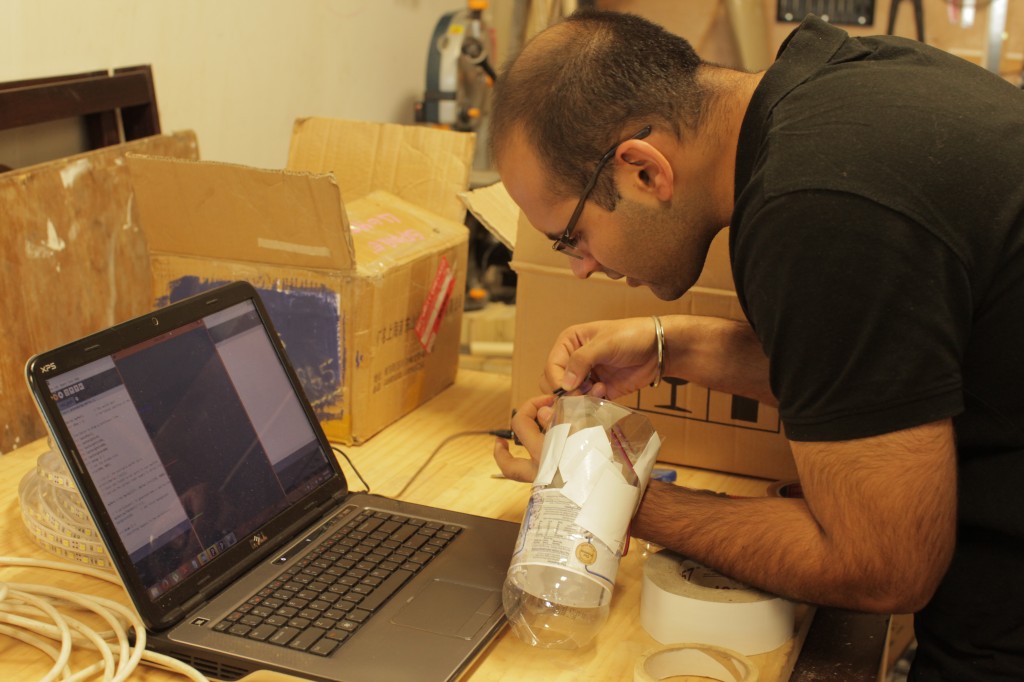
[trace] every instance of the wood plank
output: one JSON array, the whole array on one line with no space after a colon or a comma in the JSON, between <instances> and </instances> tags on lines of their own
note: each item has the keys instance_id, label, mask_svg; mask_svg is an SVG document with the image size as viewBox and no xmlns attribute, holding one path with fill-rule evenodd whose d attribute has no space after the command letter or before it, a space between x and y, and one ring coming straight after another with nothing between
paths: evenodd
<instances>
[{"instance_id":1,"label":"wood plank","mask_svg":"<svg viewBox=\"0 0 1024 682\"><path fill-rule=\"evenodd\" d=\"M152 80L148 70L130 70L112 75L87 76L79 79L39 83L10 88L0 89L0 129L6 129L134 106L145 105L154 100Z\"/></svg>"},{"instance_id":2,"label":"wood plank","mask_svg":"<svg viewBox=\"0 0 1024 682\"><path fill-rule=\"evenodd\" d=\"M161 130L154 81L150 65L117 68L114 72L117 76L132 74L142 74L149 92L144 102L139 104L122 106L120 111L124 140L129 141L158 134Z\"/></svg>"}]
</instances>

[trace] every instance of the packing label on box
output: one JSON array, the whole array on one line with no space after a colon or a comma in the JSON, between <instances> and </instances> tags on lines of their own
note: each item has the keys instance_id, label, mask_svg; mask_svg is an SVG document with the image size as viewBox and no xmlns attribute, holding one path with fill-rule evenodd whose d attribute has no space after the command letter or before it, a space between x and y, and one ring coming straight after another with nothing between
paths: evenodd
<instances>
[{"instance_id":1,"label":"packing label on box","mask_svg":"<svg viewBox=\"0 0 1024 682\"><path fill-rule=\"evenodd\" d=\"M415 330L420 343L427 353L431 352L454 289L455 279L455 271L446 258L441 257L438 270L416 325Z\"/></svg>"}]
</instances>

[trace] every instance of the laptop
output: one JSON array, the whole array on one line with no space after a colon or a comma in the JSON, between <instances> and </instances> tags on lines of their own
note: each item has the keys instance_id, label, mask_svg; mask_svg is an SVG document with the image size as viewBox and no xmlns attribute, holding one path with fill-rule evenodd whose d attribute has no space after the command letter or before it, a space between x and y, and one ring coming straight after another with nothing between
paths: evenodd
<instances>
[{"instance_id":1,"label":"laptop","mask_svg":"<svg viewBox=\"0 0 1024 682\"><path fill-rule=\"evenodd\" d=\"M234 680L261 669L316 680L374 681L447 680L459 676L504 625L500 593L519 525L351 491L254 287L235 281L29 359L26 370L30 388L102 536L113 563L147 629L148 648L176 657L217 679Z\"/></svg>"}]
</instances>

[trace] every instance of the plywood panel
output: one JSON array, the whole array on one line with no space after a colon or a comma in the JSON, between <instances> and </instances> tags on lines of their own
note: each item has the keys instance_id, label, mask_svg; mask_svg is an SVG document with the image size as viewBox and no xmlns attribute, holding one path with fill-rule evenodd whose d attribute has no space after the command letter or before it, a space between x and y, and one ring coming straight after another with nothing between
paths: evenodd
<instances>
[{"instance_id":1,"label":"plywood panel","mask_svg":"<svg viewBox=\"0 0 1024 682\"><path fill-rule=\"evenodd\" d=\"M1 174L0 179L0 338L4 348L0 360L0 454L42 436L46 433L25 385L23 366L32 354L145 312L153 303L152 281L146 241L137 223L129 175L123 158L127 152L198 159L198 145L193 132L151 137Z\"/></svg>"}]
</instances>

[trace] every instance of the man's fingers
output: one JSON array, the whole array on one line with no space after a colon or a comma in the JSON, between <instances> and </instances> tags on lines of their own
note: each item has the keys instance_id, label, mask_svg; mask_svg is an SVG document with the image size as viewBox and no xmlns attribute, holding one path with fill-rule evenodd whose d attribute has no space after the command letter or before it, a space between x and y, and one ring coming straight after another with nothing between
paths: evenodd
<instances>
[{"instance_id":1,"label":"man's fingers","mask_svg":"<svg viewBox=\"0 0 1024 682\"><path fill-rule=\"evenodd\" d=\"M555 400L555 395L540 395L530 399L522 404L519 409L513 412L510 426L517 440L529 453L529 458L513 456L506 439L497 439L494 446L494 458L501 472L508 478L519 481L530 482L534 480L543 448L544 434L542 430L542 414L546 420L550 418L551 406Z\"/></svg>"},{"instance_id":2,"label":"man's fingers","mask_svg":"<svg viewBox=\"0 0 1024 682\"><path fill-rule=\"evenodd\" d=\"M511 427L519 441L529 452L532 457L539 458L543 443L544 435L537 420L537 415L535 410L517 412L512 418Z\"/></svg>"},{"instance_id":3,"label":"man's fingers","mask_svg":"<svg viewBox=\"0 0 1024 682\"><path fill-rule=\"evenodd\" d=\"M511 452L507 440L496 437L494 447L494 459L499 469L506 478L522 482L532 482L536 476L537 468L537 463L530 458L515 457Z\"/></svg>"}]
</instances>

